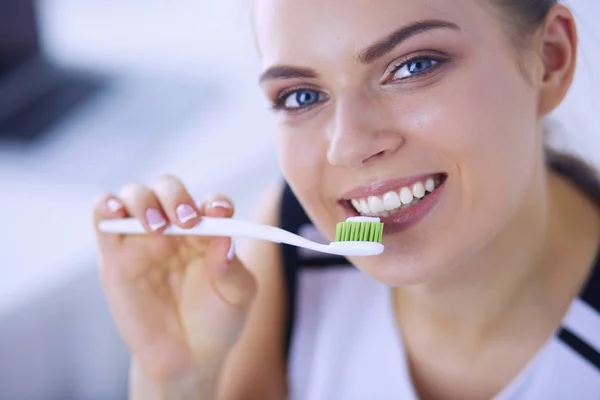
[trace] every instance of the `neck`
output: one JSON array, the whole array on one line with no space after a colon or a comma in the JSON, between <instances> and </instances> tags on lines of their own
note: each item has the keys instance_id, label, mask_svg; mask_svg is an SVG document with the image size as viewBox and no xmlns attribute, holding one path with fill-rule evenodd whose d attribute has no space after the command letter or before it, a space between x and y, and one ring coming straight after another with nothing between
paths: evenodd
<instances>
[{"instance_id":1,"label":"neck","mask_svg":"<svg viewBox=\"0 0 600 400\"><path fill-rule=\"evenodd\" d=\"M564 179L547 172L543 163L521 208L493 242L449 275L435 282L401 289L397 293L397 305L401 320L405 311L438 332L445 334L450 331L471 342L482 340L512 320L519 318L526 321L524 310L548 315L548 319L556 319L557 312L561 317L571 300L576 295L588 272L595 254L599 236L597 211L590 201ZM574 270L573 265L582 266Z\"/></svg>"}]
</instances>

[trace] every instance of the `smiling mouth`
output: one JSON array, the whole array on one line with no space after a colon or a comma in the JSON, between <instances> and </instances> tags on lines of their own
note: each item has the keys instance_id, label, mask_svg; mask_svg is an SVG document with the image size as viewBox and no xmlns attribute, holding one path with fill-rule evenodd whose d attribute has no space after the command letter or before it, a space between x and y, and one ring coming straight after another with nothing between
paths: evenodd
<instances>
[{"instance_id":1,"label":"smiling mouth","mask_svg":"<svg viewBox=\"0 0 600 400\"><path fill-rule=\"evenodd\" d=\"M399 211L409 209L417 205L426 199L440 187L447 179L447 175L443 174L436 174L402 187L396 188L379 195L372 195L367 197L353 198L343 201L350 207L358 214L362 216L386 218Z\"/></svg>"}]
</instances>

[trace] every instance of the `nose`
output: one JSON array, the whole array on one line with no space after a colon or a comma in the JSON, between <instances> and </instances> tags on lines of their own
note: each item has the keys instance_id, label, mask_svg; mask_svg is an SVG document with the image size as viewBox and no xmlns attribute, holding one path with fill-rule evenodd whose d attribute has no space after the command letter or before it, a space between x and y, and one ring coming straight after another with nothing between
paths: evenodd
<instances>
[{"instance_id":1,"label":"nose","mask_svg":"<svg viewBox=\"0 0 600 400\"><path fill-rule=\"evenodd\" d=\"M327 155L328 162L332 165L357 168L370 164L396 153L405 142L405 138L400 129L393 126L393 118L386 114L384 106L372 100L346 96L338 99L335 109L335 114L329 127L329 143Z\"/></svg>"}]
</instances>

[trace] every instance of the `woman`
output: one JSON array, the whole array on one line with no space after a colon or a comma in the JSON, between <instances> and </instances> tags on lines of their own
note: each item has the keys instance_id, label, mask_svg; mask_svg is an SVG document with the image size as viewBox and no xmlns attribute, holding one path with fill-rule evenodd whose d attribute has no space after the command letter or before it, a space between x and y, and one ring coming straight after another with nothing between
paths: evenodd
<instances>
[{"instance_id":1,"label":"woman","mask_svg":"<svg viewBox=\"0 0 600 400\"><path fill-rule=\"evenodd\" d=\"M95 208L95 219L138 217L153 236L123 237L98 234L102 280L119 329L132 352L131 398L304 399L600 399L600 269L595 262L600 235L599 217L600 191L593 174L582 163L545 151L542 119L563 101L575 72L577 41L574 19L568 9L551 0L334 0L322 1L260 0L255 3L255 29L263 70L259 82L273 105L278 156L287 184L272 191L260 204L260 221L312 236L310 221L331 241L336 223L351 215L378 215L385 222L384 254L371 257L346 260L328 258L265 242L253 243L238 259L229 238L179 238L160 235L168 222L189 229L204 216L232 217L232 203L222 196L209 197L198 207L177 178L164 176L151 188L138 184L127 185L118 196L105 194Z\"/></svg>"}]
</instances>

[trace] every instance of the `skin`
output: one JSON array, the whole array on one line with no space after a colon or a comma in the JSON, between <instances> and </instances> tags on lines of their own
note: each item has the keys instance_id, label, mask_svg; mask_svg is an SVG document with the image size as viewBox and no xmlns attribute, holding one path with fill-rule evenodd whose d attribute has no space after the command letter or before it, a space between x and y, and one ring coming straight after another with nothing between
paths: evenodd
<instances>
[{"instance_id":1,"label":"skin","mask_svg":"<svg viewBox=\"0 0 600 400\"><path fill-rule=\"evenodd\" d=\"M393 285L416 284L438 280L477 256L511 223L517 223L522 210L543 198L543 179L539 85L528 83L517 66L515 50L497 16L474 0L463 0L458 4L439 1L413 2L379 1L375 7L371 2L356 0L349 2L300 2L263 0L256 7L257 34L263 68L281 64L313 69L320 75L320 79L276 79L263 82L262 86L271 100L281 91L294 86L313 88L326 94L328 99L312 109L295 113L275 112L277 148L283 171L311 218L331 239L335 231L335 224L345 217L338 202L348 190L383 180L442 172L449 176L445 197L427 220L406 232L384 238L387 251L381 257L353 260L355 264L381 281ZM438 29L413 37L382 58L368 65L356 61L359 52L402 26L421 20L444 20L457 24L461 30ZM381 85L380 80L391 78L386 72L390 65L408 56L426 53L430 49L451 57L450 61L425 77ZM527 63L534 80L540 81L541 65L533 66L534 54L527 54ZM321 15L335 15L335 21L323 23Z\"/></svg>"},{"instance_id":2,"label":"skin","mask_svg":"<svg viewBox=\"0 0 600 400\"><path fill-rule=\"evenodd\" d=\"M571 183L548 172L543 161L542 119L562 101L571 83L575 68L577 39L573 17L567 9L557 5L524 48L517 48L503 17L485 1L332 0L328 1L256 0L255 5L256 36L264 71L283 65L310 70L312 77L267 76L260 84L273 103L285 90L310 89L319 94L319 102L303 111L274 110L277 151L284 174L310 217L326 236L333 238L336 223L346 218L339 202L346 191L383 180L443 172L448 178L440 202L416 227L384 237L385 253L378 257L351 259L358 268L391 287L390 292L415 387L423 399L479 399L492 397L513 379L552 334L589 273L600 235L598 211ZM280 399L286 396L284 345L285 300L277 244L253 242L231 262L226 259L230 239L164 237L161 229L146 237L118 237L97 232L103 285L121 333L132 351L132 398L181 398ZM106 194L96 203L95 220L132 216L145 222L145 210L155 208L170 222L189 229L204 215L231 217L233 208L215 206L214 197L197 207L180 181L167 175L150 188L139 184L127 185L119 195ZM402 26L425 20L443 20L456 26L423 31L368 62L363 51ZM401 80L392 69L414 55L435 57L441 61L428 74ZM276 188L261 204L258 221L276 225L280 188ZM199 216L181 224L175 213L178 204L191 205ZM116 200L122 208L110 210L108 199Z\"/></svg>"},{"instance_id":3,"label":"skin","mask_svg":"<svg viewBox=\"0 0 600 400\"><path fill-rule=\"evenodd\" d=\"M259 0L255 8L256 35L264 71L282 65L312 71L314 77L265 79L261 85L272 103L290 90L303 89L322 93L322 98L303 109L277 109L274 117L279 160L286 177L311 219L332 240L336 222L345 218L339 202L347 190L385 180L443 172L449 176L442 199L423 221L409 230L384 237L385 253L381 256L353 260L353 264L383 283L398 287L394 294L399 326L403 332L416 385L424 398L484 398L498 392L519 370L552 333L589 270L598 239L597 211L576 189L548 173L543 162L542 118L561 102L573 79L577 40L572 16L565 7L555 7L544 24L529 41L529 49L518 49L500 13L485 2L472 0L448 1L289 1ZM442 20L458 25L458 29L438 28L412 37L378 59L365 63L359 54L400 27L425 20ZM432 55L448 60L429 74L401 80L389 69L412 55ZM511 344L497 339L507 334L525 337L512 359L499 365L493 356ZM582 204L581 210L573 210L572 204ZM532 320L540 323L528 329ZM489 375L495 368L497 379Z\"/></svg>"},{"instance_id":4,"label":"skin","mask_svg":"<svg viewBox=\"0 0 600 400\"><path fill-rule=\"evenodd\" d=\"M250 241L247 247L235 253L230 261L227 257L232 241L227 238L180 237L162 235L164 227L154 231L149 225L145 214L148 209L158 210L166 221L182 228L194 227L203 216L231 218L234 211L231 200L223 196L209 195L197 206L183 184L174 175L160 177L151 187L138 183L126 184L119 194L106 193L97 199L93 210L96 227L101 220L131 217L139 219L150 235L142 236L108 235L96 230L98 244L101 281L119 331L132 353L130 384L130 399L187 399L192 398L215 399L281 399L285 392L285 367L283 355L284 298L277 245L269 242ZM255 218L265 224L277 225L277 209L280 187L275 187L261 202L264 206ZM177 218L176 209L182 204L192 207L197 216L183 223Z\"/></svg>"}]
</instances>

